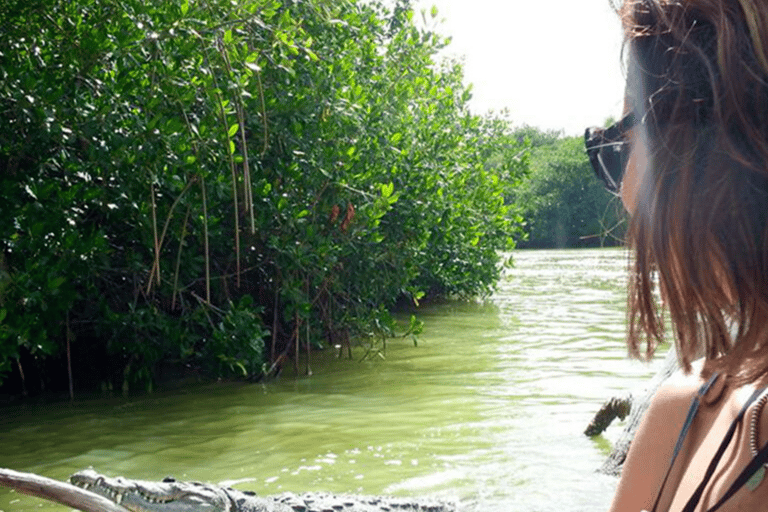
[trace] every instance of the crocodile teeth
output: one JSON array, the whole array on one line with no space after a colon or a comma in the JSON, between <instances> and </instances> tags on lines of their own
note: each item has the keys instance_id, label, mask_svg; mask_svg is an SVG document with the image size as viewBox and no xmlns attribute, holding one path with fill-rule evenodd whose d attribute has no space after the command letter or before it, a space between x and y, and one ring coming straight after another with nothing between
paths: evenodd
<instances>
[{"instance_id":1,"label":"crocodile teeth","mask_svg":"<svg viewBox=\"0 0 768 512\"><path fill-rule=\"evenodd\" d=\"M123 495L122 493L118 493L115 498L115 502L119 505L121 505L123 499Z\"/></svg>"},{"instance_id":2,"label":"crocodile teeth","mask_svg":"<svg viewBox=\"0 0 768 512\"><path fill-rule=\"evenodd\" d=\"M87 489L91 486L87 483L84 483L82 486L82 488L85 490L89 490Z\"/></svg>"}]
</instances>

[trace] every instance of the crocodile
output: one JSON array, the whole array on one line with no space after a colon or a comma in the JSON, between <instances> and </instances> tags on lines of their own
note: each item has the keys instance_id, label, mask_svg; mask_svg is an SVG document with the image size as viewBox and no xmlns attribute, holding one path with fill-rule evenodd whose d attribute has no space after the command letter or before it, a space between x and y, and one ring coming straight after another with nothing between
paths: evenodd
<instances>
[{"instance_id":1,"label":"crocodile","mask_svg":"<svg viewBox=\"0 0 768 512\"><path fill-rule=\"evenodd\" d=\"M601 434L617 416L623 420L628 414L629 417L621 434L613 446L610 453L597 472L619 477L631 443L645 413L658 389L680 368L675 350L673 346L668 351L664 361L655 375L651 380L646 389L635 397L630 394L620 397L614 397L607 401L598 412L584 433L590 437Z\"/></svg>"},{"instance_id":2,"label":"crocodile","mask_svg":"<svg viewBox=\"0 0 768 512\"><path fill-rule=\"evenodd\" d=\"M432 499L356 495L348 494L314 493L295 494L286 492L278 495L258 496L254 492L236 490L229 487L193 481L178 481L170 477L157 481L146 481L117 477L113 478L102 475L90 468L71 475L69 485L37 475L0 469L0 484L16 489L22 492L79 508L84 511L137 512L383 512L394 511L417 512L457 512L456 504ZM106 498L108 507L98 501Z\"/></svg>"},{"instance_id":3,"label":"crocodile","mask_svg":"<svg viewBox=\"0 0 768 512\"><path fill-rule=\"evenodd\" d=\"M105 497L133 512L188 512L199 511L222 512L378 512L394 510L421 512L455 512L455 506L442 502L390 497L347 495L337 495L325 493L311 493L299 494L289 493L260 497L254 493L206 483L181 481L168 477L159 482L134 480L122 477L110 478L89 469L73 474L70 478L70 483Z\"/></svg>"}]
</instances>

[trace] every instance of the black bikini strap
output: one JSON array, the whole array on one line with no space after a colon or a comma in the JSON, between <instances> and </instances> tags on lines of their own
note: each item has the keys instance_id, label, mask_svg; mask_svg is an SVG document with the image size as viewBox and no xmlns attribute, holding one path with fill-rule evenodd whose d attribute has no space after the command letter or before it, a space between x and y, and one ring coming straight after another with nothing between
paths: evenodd
<instances>
[{"instance_id":1,"label":"black bikini strap","mask_svg":"<svg viewBox=\"0 0 768 512\"><path fill-rule=\"evenodd\" d=\"M764 389L759 389L754 392L743 406L739 413L732 422L721 444L711 462L707 470L703 479L683 510L683 512L692 512L698 504L705 488L715 471L717 466L733 436L737 427L741 422L749 406L757 399ZM734 490L733 486L739 481L738 477L729 490L728 498L735 493L742 484ZM712 512L721 506L725 499L723 499L709 511ZM745 483L752 475L753 471L744 478Z\"/></svg>"},{"instance_id":2,"label":"black bikini strap","mask_svg":"<svg viewBox=\"0 0 768 512\"><path fill-rule=\"evenodd\" d=\"M678 455L692 423L697 413L701 400L718 378L716 371L705 384L700 387L691 404L686 419L676 443L672 457L669 466L659 489L655 502L651 511L656 512L662 493Z\"/></svg>"},{"instance_id":3,"label":"black bikini strap","mask_svg":"<svg viewBox=\"0 0 768 512\"><path fill-rule=\"evenodd\" d=\"M750 479L760 468L764 464L768 461L768 442L758 453L736 479L726 493L708 512L714 512L718 509Z\"/></svg>"}]
</instances>

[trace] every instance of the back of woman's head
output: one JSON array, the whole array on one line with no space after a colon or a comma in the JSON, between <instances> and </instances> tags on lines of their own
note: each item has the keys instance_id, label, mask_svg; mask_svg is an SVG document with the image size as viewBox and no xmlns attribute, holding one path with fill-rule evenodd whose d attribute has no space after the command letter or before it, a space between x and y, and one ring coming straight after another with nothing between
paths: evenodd
<instances>
[{"instance_id":1,"label":"back of woman's head","mask_svg":"<svg viewBox=\"0 0 768 512\"><path fill-rule=\"evenodd\" d=\"M648 157L629 230L629 242L634 251L634 267L630 280L628 344L632 353L639 356L643 340L647 341L646 355L651 355L663 336L664 326L654 293L654 274L658 275L661 295L670 313L680 358L687 369L691 360L703 354L709 359L708 369L718 368L745 382L768 372L768 7L763 0L626 0L620 11L627 41L628 65L627 105L641 121L635 139L645 146Z\"/></svg>"}]
</instances>

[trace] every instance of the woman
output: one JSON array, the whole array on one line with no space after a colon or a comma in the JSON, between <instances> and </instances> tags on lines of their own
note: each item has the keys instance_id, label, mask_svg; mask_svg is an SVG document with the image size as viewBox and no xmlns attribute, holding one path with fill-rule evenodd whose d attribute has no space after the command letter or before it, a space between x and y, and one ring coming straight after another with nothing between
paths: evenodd
<instances>
[{"instance_id":1,"label":"woman","mask_svg":"<svg viewBox=\"0 0 768 512\"><path fill-rule=\"evenodd\" d=\"M625 31L628 68L626 117L609 129L587 131L587 149L595 169L610 190L619 194L631 216L628 238L632 254L628 308L628 346L632 355L650 357L665 335L660 296L667 310L682 371L657 393L633 441L612 506L611 511L711 510L721 500L721 510L768 510L768 478L762 479L768 432L767 394L761 390L768 385L768 2L764 0L626 0L619 11Z\"/></svg>"}]
</instances>

